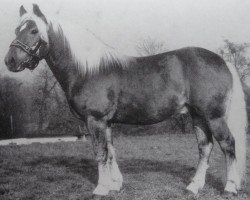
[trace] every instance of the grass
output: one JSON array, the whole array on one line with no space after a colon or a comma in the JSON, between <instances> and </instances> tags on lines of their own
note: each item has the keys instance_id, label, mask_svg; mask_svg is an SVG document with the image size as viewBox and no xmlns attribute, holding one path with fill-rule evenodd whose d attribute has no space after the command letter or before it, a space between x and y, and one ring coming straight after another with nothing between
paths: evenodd
<instances>
[{"instance_id":1,"label":"grass","mask_svg":"<svg viewBox=\"0 0 250 200\"><path fill-rule=\"evenodd\" d=\"M92 155L92 147L89 141L84 143L80 142L73 142L50 144L39 144L37 143L25 146L4 146L0 147L0 200L7 200L15 199L25 200L54 200L58 199L62 200L93 199L92 193L97 181L97 167ZM106 197L100 199L113 200L130 200L177 199L175 200L193 199L194 197L186 192L185 188L195 172L195 169L198 158L198 153L196 141L194 135L167 135L133 136L119 136L115 138L115 143L119 164L124 177L124 184L121 192L112 192ZM216 144L212 154L205 187L195 199L209 200L214 199L220 200L237 198L227 196L223 194L223 189L225 181L225 170L224 158L217 144ZM247 174L248 176L243 191L238 195L237 199L250 199L250 153L248 149ZM250 138L248 138L248 146L250 146Z\"/></svg>"}]
</instances>

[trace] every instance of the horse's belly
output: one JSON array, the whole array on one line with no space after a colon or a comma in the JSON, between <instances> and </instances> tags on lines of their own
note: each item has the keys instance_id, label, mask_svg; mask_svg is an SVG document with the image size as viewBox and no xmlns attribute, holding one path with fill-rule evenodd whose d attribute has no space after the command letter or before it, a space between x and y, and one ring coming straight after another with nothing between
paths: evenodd
<instances>
[{"instance_id":1,"label":"horse's belly","mask_svg":"<svg viewBox=\"0 0 250 200\"><path fill-rule=\"evenodd\" d=\"M117 112L113 118L112 118L111 122L114 123L132 124L143 125L148 125L157 123L162 121L166 119L170 116L171 116L170 112L162 113L159 115L155 115L145 112L145 110L133 109L135 110L133 110L129 108L126 112Z\"/></svg>"},{"instance_id":2,"label":"horse's belly","mask_svg":"<svg viewBox=\"0 0 250 200\"><path fill-rule=\"evenodd\" d=\"M112 120L110 120L114 123L136 124L140 124L144 125L148 124L152 124L160 122L166 119L176 113L177 113L180 107L179 100L179 98L175 96L171 96L167 95L163 96L158 94L158 98L153 96L153 97L143 99L139 99L136 96L128 98L128 97L123 99L118 103L116 111Z\"/></svg>"}]
</instances>

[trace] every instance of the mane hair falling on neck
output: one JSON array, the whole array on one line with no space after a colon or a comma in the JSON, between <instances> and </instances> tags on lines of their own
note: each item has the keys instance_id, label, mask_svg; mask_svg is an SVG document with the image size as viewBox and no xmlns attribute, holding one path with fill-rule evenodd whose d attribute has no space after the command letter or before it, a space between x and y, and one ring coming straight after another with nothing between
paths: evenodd
<instances>
[{"instance_id":1,"label":"mane hair falling on neck","mask_svg":"<svg viewBox=\"0 0 250 200\"><path fill-rule=\"evenodd\" d=\"M108 70L114 66L119 66L119 68L123 68L127 66L128 57L122 54L114 48L108 44L103 41L103 40L90 30L79 25L78 26L72 25L72 23L63 22L56 20L51 20L50 23L58 37L60 37L63 41L63 48L69 50L72 57L76 65L79 74L83 75L87 73L90 74L94 74L99 73L100 70Z\"/></svg>"}]
</instances>

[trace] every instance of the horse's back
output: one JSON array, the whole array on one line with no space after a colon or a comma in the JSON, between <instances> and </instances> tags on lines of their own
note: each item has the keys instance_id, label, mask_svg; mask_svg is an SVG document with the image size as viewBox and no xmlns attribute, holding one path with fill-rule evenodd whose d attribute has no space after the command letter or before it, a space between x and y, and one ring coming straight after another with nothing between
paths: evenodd
<instances>
[{"instance_id":1,"label":"horse's back","mask_svg":"<svg viewBox=\"0 0 250 200\"><path fill-rule=\"evenodd\" d=\"M214 53L205 49L193 47L189 47L153 56L137 58L132 63L127 72L120 77L119 83L120 87L117 110L115 117L123 121L130 121L134 123L142 122L146 124L150 122L156 122L183 111L184 107L187 105L196 109L212 118L221 115L225 112L225 106L223 106L226 100L227 94L232 84L232 77L225 63L221 57Z\"/></svg>"}]
</instances>

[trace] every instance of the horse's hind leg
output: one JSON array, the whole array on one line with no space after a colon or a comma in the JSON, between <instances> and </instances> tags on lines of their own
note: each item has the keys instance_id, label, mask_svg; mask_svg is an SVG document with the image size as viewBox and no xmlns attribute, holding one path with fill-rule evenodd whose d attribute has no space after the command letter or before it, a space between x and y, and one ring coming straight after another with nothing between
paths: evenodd
<instances>
[{"instance_id":1,"label":"horse's hind leg","mask_svg":"<svg viewBox=\"0 0 250 200\"><path fill-rule=\"evenodd\" d=\"M118 166L116 162L114 153L114 149L112 145L111 135L111 131L109 127L108 128L107 123L101 120L97 120L93 117L89 117L87 123L87 127L92 137L92 141L94 150L98 164L98 184L93 193L97 195L106 195L108 194L110 190L119 190L122 184L122 177L119 170Z\"/></svg>"},{"instance_id":2,"label":"horse's hind leg","mask_svg":"<svg viewBox=\"0 0 250 200\"><path fill-rule=\"evenodd\" d=\"M198 144L199 154L199 160L197 169L195 175L192 180L192 181L187 187L187 189L195 194L197 194L199 190L203 188L205 183L206 172L209 166L208 165L210 154L213 147L213 144L212 135L207 124L205 120L196 116L193 119L194 126L197 140Z\"/></svg>"},{"instance_id":3,"label":"horse's hind leg","mask_svg":"<svg viewBox=\"0 0 250 200\"><path fill-rule=\"evenodd\" d=\"M215 138L218 142L224 154L226 159L227 169L227 182L225 187L225 191L228 192L237 194L237 189L239 189L240 185L240 178L239 174L237 170L236 162L235 145L235 140L230 131L224 118L222 117L223 118L214 119L209 121L210 127L213 134Z\"/></svg>"}]
</instances>

